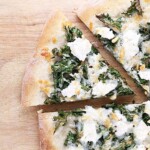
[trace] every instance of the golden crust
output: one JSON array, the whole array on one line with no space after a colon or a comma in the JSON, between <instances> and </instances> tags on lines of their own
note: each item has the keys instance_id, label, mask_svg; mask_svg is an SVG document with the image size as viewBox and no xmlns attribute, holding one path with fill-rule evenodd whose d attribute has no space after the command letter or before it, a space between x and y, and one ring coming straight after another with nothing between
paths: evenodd
<instances>
[{"instance_id":1,"label":"golden crust","mask_svg":"<svg viewBox=\"0 0 150 150\"><path fill-rule=\"evenodd\" d=\"M46 97L46 95L43 95L45 94L41 92L38 81L39 80L47 79L48 81L50 71L49 68L49 64L46 58L42 56L41 57L43 50L48 49L48 52L50 52L53 48L58 47L59 47L65 43L65 39L64 24L68 21L66 17L59 11L55 13L47 23L39 40L39 42L37 46L37 49L32 59L26 69L22 84L22 90L21 97L21 101L24 106L30 106L41 105L43 104ZM51 59L48 60L51 61Z\"/></svg>"},{"instance_id":2,"label":"golden crust","mask_svg":"<svg viewBox=\"0 0 150 150\"><path fill-rule=\"evenodd\" d=\"M102 3L103 2L99 3L96 3L92 6L88 6L86 9L80 8L77 13L78 17L83 21L90 30L93 31L90 27L91 25L92 22L94 24L92 25L99 24L100 24L100 22L96 17L95 15L97 14L108 13L112 15L110 16L115 16L121 13L125 10L130 6L130 0L106 0L106 1Z\"/></svg>"},{"instance_id":3,"label":"golden crust","mask_svg":"<svg viewBox=\"0 0 150 150\"><path fill-rule=\"evenodd\" d=\"M53 43L54 45L53 41L53 38L57 38L55 39L59 38L59 37L61 33L59 32L63 32L63 24L68 21L67 19L61 11L57 11L51 18L52 19L49 19L45 26L41 36L38 43L37 48L38 49L40 49L47 45L48 45ZM60 42L59 40L61 40L60 38L58 41L58 43L56 42L55 44L61 43Z\"/></svg>"},{"instance_id":4,"label":"golden crust","mask_svg":"<svg viewBox=\"0 0 150 150\"><path fill-rule=\"evenodd\" d=\"M53 141L53 137L52 137L54 130L53 124L52 117L51 113L40 113L38 114L39 124L40 140L40 149L43 150L59 150L54 146Z\"/></svg>"},{"instance_id":5,"label":"golden crust","mask_svg":"<svg viewBox=\"0 0 150 150\"><path fill-rule=\"evenodd\" d=\"M48 76L48 66L46 61L42 59L38 58L33 58L30 62L26 69L26 71L23 79L22 86L22 90L21 101L24 106L31 106L43 104L45 98L44 97L43 93L40 92L40 89L38 81L40 78L40 76ZM46 73L46 75L41 75L37 76L37 75L42 69L43 73Z\"/></svg>"},{"instance_id":6,"label":"golden crust","mask_svg":"<svg viewBox=\"0 0 150 150\"><path fill-rule=\"evenodd\" d=\"M93 32L94 32L94 28L95 28L102 25L103 23L98 20L95 15L98 14L108 13L109 14L114 17L121 14L123 12L131 5L131 0L105 0L104 2L102 1L96 3L91 6L91 5L86 7L86 9L84 5L84 9L82 6L79 10L78 8L77 14L81 21ZM140 0L140 2L142 9L144 12L142 19L143 23L149 21L150 15L149 11L150 9L150 0Z\"/></svg>"}]
</instances>

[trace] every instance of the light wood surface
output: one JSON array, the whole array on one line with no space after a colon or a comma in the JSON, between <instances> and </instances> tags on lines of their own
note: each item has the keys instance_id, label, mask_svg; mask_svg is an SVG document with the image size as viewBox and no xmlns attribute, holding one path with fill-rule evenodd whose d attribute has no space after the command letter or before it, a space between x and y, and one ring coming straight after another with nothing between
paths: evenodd
<instances>
[{"instance_id":1,"label":"light wood surface","mask_svg":"<svg viewBox=\"0 0 150 150\"><path fill-rule=\"evenodd\" d=\"M79 6L84 5L88 2L93 3L98 0L0 0L0 112L0 150L39 150L39 140L38 129L37 112L38 108L22 108L20 101L21 83L23 76L25 68L29 60L32 56L45 22L49 17L51 13L59 8L66 14L69 19L82 29L86 35L91 41L95 41L91 34L87 29L76 16L74 13ZM105 51L101 49L102 55L112 64L120 70L123 76L127 78L128 83L132 86L134 91L136 91L137 95L135 99L138 103L145 98L140 89L136 88L135 84L133 82L124 71L119 64L115 62L113 58ZM55 105L51 107L55 110ZM73 106L68 105L71 109ZM81 104L85 106L85 102Z\"/></svg>"}]
</instances>

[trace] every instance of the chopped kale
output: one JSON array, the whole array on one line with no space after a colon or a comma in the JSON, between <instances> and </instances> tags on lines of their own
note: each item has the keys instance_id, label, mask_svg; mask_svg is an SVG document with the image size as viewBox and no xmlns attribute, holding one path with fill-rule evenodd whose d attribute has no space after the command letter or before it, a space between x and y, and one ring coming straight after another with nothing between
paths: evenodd
<instances>
[{"instance_id":1,"label":"chopped kale","mask_svg":"<svg viewBox=\"0 0 150 150\"><path fill-rule=\"evenodd\" d=\"M63 89L67 87L72 80L75 79L69 74L72 74L76 72L77 72L77 67L78 67L80 63L77 59L69 58L67 59L63 59L54 63L52 66L53 75L54 83L54 87L57 88Z\"/></svg>"},{"instance_id":2,"label":"chopped kale","mask_svg":"<svg viewBox=\"0 0 150 150\"><path fill-rule=\"evenodd\" d=\"M91 89L91 85L89 84L82 78L80 82L81 86L82 89L86 91L89 91Z\"/></svg>"},{"instance_id":3,"label":"chopped kale","mask_svg":"<svg viewBox=\"0 0 150 150\"><path fill-rule=\"evenodd\" d=\"M147 85L149 82L149 80L141 79L141 78L138 74L140 84Z\"/></svg>"},{"instance_id":4,"label":"chopped kale","mask_svg":"<svg viewBox=\"0 0 150 150\"><path fill-rule=\"evenodd\" d=\"M65 58L72 56L71 51L69 46L65 45L60 49L60 50L56 48L52 49L52 52L55 57L57 56L58 57L62 57L60 58L65 57L67 57Z\"/></svg>"},{"instance_id":5,"label":"chopped kale","mask_svg":"<svg viewBox=\"0 0 150 150\"><path fill-rule=\"evenodd\" d=\"M107 109L112 108L114 110L119 110L121 113L122 114L127 118L127 120L131 122L132 120L133 122L133 117L134 115L127 109L126 109L124 105L118 105L114 103L112 104L108 104L104 107Z\"/></svg>"},{"instance_id":6,"label":"chopped kale","mask_svg":"<svg viewBox=\"0 0 150 150\"><path fill-rule=\"evenodd\" d=\"M100 63L100 67L103 67L109 64L104 60L99 62Z\"/></svg>"},{"instance_id":7,"label":"chopped kale","mask_svg":"<svg viewBox=\"0 0 150 150\"><path fill-rule=\"evenodd\" d=\"M96 15L97 18L105 24L109 26L109 27L113 29L114 28L115 28L120 31L122 26L122 22L123 22L121 17L115 20L112 19L109 14L102 14L100 15Z\"/></svg>"},{"instance_id":8,"label":"chopped kale","mask_svg":"<svg viewBox=\"0 0 150 150\"><path fill-rule=\"evenodd\" d=\"M107 74L108 73L104 73L99 75L98 79L104 83L106 83L106 80L110 79L109 78Z\"/></svg>"},{"instance_id":9,"label":"chopped kale","mask_svg":"<svg viewBox=\"0 0 150 150\"><path fill-rule=\"evenodd\" d=\"M143 113L142 118L146 125L149 126L150 126L150 117L147 113Z\"/></svg>"},{"instance_id":10,"label":"chopped kale","mask_svg":"<svg viewBox=\"0 0 150 150\"><path fill-rule=\"evenodd\" d=\"M82 37L82 33L78 28L74 27L65 26L66 36L67 43L68 42L72 42L76 39L74 38L81 38Z\"/></svg>"},{"instance_id":11,"label":"chopped kale","mask_svg":"<svg viewBox=\"0 0 150 150\"><path fill-rule=\"evenodd\" d=\"M117 42L116 43L112 43L112 41L108 39L100 37L102 36L98 34L99 35L96 35L98 39L102 42L105 48L111 51L113 51L115 47Z\"/></svg>"},{"instance_id":12,"label":"chopped kale","mask_svg":"<svg viewBox=\"0 0 150 150\"><path fill-rule=\"evenodd\" d=\"M148 36L149 35L150 37L150 22L149 22L144 26L141 25L139 31L139 33L143 36Z\"/></svg>"},{"instance_id":13,"label":"chopped kale","mask_svg":"<svg viewBox=\"0 0 150 150\"><path fill-rule=\"evenodd\" d=\"M95 144L91 141L88 141L87 144L87 146L86 146L88 150L94 150L93 145Z\"/></svg>"},{"instance_id":14,"label":"chopped kale","mask_svg":"<svg viewBox=\"0 0 150 150\"><path fill-rule=\"evenodd\" d=\"M109 73L115 77L116 79L121 77L120 73L115 69L111 67L108 69L108 73Z\"/></svg>"},{"instance_id":15,"label":"chopped kale","mask_svg":"<svg viewBox=\"0 0 150 150\"><path fill-rule=\"evenodd\" d=\"M138 15L142 15L143 12L141 8L139 0L135 0L131 1L131 5L127 10L127 11L122 13L126 16L131 16L136 13L138 13Z\"/></svg>"},{"instance_id":16,"label":"chopped kale","mask_svg":"<svg viewBox=\"0 0 150 150\"><path fill-rule=\"evenodd\" d=\"M91 53L98 54L100 52L96 49L98 48L96 48L92 45L91 51L93 52Z\"/></svg>"},{"instance_id":17,"label":"chopped kale","mask_svg":"<svg viewBox=\"0 0 150 150\"><path fill-rule=\"evenodd\" d=\"M122 82L120 80L116 89L117 90L117 94L120 96L125 95L132 95L133 93L133 91L129 88L127 88L123 87Z\"/></svg>"},{"instance_id":18,"label":"chopped kale","mask_svg":"<svg viewBox=\"0 0 150 150\"><path fill-rule=\"evenodd\" d=\"M76 133L74 133L70 131L69 132L67 135L67 139L66 137L64 144L66 146L73 144L75 144L77 142L78 138L78 134Z\"/></svg>"},{"instance_id":19,"label":"chopped kale","mask_svg":"<svg viewBox=\"0 0 150 150\"><path fill-rule=\"evenodd\" d=\"M146 53L145 52L144 56L141 61L142 61L143 65L144 63L146 68L150 68L150 54Z\"/></svg>"},{"instance_id":20,"label":"chopped kale","mask_svg":"<svg viewBox=\"0 0 150 150\"><path fill-rule=\"evenodd\" d=\"M129 133L129 135L125 138L122 139L117 142L119 142L119 146L116 146L118 147L113 150L125 150L129 148L133 148L135 145L134 137L133 133Z\"/></svg>"},{"instance_id":21,"label":"chopped kale","mask_svg":"<svg viewBox=\"0 0 150 150\"><path fill-rule=\"evenodd\" d=\"M83 63L81 66L83 74L83 77L86 79L88 79L88 68L86 63Z\"/></svg>"},{"instance_id":22,"label":"chopped kale","mask_svg":"<svg viewBox=\"0 0 150 150\"><path fill-rule=\"evenodd\" d=\"M44 102L44 104L48 105L52 103L59 103L60 101L60 97L58 93L59 92L54 91L56 92L51 93L49 98L48 96Z\"/></svg>"},{"instance_id":23,"label":"chopped kale","mask_svg":"<svg viewBox=\"0 0 150 150\"><path fill-rule=\"evenodd\" d=\"M77 117L81 116L85 113L87 112L80 110L76 110L67 112L62 111L58 112L58 116L54 116L53 119L55 122L56 120L55 129L54 133L55 133L57 129L61 126L65 126L67 124L67 120L68 116L73 116Z\"/></svg>"},{"instance_id":24,"label":"chopped kale","mask_svg":"<svg viewBox=\"0 0 150 150\"><path fill-rule=\"evenodd\" d=\"M86 91L88 91L92 88L88 85L85 85L81 84L81 88Z\"/></svg>"},{"instance_id":25,"label":"chopped kale","mask_svg":"<svg viewBox=\"0 0 150 150\"><path fill-rule=\"evenodd\" d=\"M133 93L133 91L132 90L128 88L127 88L122 87L118 88L117 92L119 96L126 95L132 95Z\"/></svg>"}]
</instances>

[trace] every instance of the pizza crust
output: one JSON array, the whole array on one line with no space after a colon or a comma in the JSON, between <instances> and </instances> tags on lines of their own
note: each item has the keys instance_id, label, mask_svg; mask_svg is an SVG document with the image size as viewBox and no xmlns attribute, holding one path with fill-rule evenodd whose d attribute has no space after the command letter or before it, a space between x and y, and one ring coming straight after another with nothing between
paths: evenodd
<instances>
[{"instance_id":1,"label":"pizza crust","mask_svg":"<svg viewBox=\"0 0 150 150\"><path fill-rule=\"evenodd\" d=\"M131 4L131 1L133 0L106 0L105 2L101 3L97 2L99 3L94 4L94 6L88 6L86 9L80 8L77 13L78 16L85 25L90 29L93 34L96 34L96 30L99 26L100 27L105 25L96 17L96 15L101 14L110 14L110 16L114 17L118 16L123 12L127 10ZM145 24L150 21L150 0L139 0L143 11L142 17L137 15L136 15L132 18L130 18L131 23L132 21L136 23L136 25L143 24ZM133 64L134 59L129 62L132 62ZM147 89L147 86L146 88L142 87L145 89ZM148 53L149 53L149 48L148 51L147 49Z\"/></svg>"},{"instance_id":2,"label":"pizza crust","mask_svg":"<svg viewBox=\"0 0 150 150\"><path fill-rule=\"evenodd\" d=\"M102 3L102 2L95 3L93 6L89 6L85 9L81 7L77 12L78 17L80 18L82 22L86 24L87 27L93 32L95 27L96 27L102 26L102 23L97 19L95 15L97 14L101 14L106 13L111 14L112 17L114 17L121 13L125 10L130 6L130 0L106 0L106 1Z\"/></svg>"},{"instance_id":3,"label":"pizza crust","mask_svg":"<svg viewBox=\"0 0 150 150\"><path fill-rule=\"evenodd\" d=\"M54 130L52 118L54 116L50 114L52 113L38 113L39 125L40 141L40 149L43 150L59 150L54 146L53 141L53 137L52 137Z\"/></svg>"},{"instance_id":4,"label":"pizza crust","mask_svg":"<svg viewBox=\"0 0 150 150\"><path fill-rule=\"evenodd\" d=\"M88 4L86 8L85 7L85 6L79 8L77 12L77 14L81 21L94 33L95 33L94 29L103 25L103 23L97 18L96 17L97 14L101 14L106 13L110 14L110 16L114 17L120 14L128 9L131 4L131 1L133 0L104 0L106 1L101 0L103 1L98 1L98 2L94 4L89 6ZM149 22L150 14L150 0L140 0L140 4L144 13L142 18L142 22L143 24L147 22ZM135 22L136 20L139 24L140 18L138 21L138 18L135 18Z\"/></svg>"},{"instance_id":5,"label":"pizza crust","mask_svg":"<svg viewBox=\"0 0 150 150\"><path fill-rule=\"evenodd\" d=\"M40 149L43 150L68 150L68 147L64 146L64 142L70 129L68 125L65 125L65 129L63 126L59 127L60 128L56 130L58 131L54 133L55 127L55 122L53 121L53 117L58 115L58 113L57 112L43 113L40 111L38 113L39 124L40 138Z\"/></svg>"},{"instance_id":6,"label":"pizza crust","mask_svg":"<svg viewBox=\"0 0 150 150\"><path fill-rule=\"evenodd\" d=\"M41 92L38 81L41 80L48 80L49 78L50 71L49 66L49 61L51 61L51 59L50 58L48 62L42 55L43 49L47 49L47 51L51 53L51 50L54 48L61 47L65 42L65 34L63 26L64 24L68 23L68 21L66 17L59 11L55 13L47 23L39 40L36 51L34 55L26 69L22 84L22 90L21 97L21 101L24 106L31 106L40 105L44 104L44 103L46 96L45 94Z\"/></svg>"}]
</instances>

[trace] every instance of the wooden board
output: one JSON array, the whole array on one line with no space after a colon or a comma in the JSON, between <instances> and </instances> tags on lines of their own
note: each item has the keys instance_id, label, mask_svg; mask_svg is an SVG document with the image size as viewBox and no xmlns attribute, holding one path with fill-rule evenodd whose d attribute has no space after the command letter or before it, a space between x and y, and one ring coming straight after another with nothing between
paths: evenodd
<instances>
[{"instance_id":1,"label":"wooden board","mask_svg":"<svg viewBox=\"0 0 150 150\"><path fill-rule=\"evenodd\" d=\"M88 38L93 40L91 33L87 29L76 16L74 12L79 6L83 5L88 2L90 3L94 3L98 0L33 0L0 0L0 111L1 109L0 118L0 150L39 150L39 143L37 113L38 108L23 108L20 103L20 99L21 83L26 65L29 60L32 56L45 22L49 17L52 12L59 8L61 8L70 20L74 22L78 26L82 29ZM101 50L102 55L112 64L121 71L122 75L127 78L128 83L132 86L137 95L134 99L138 102L145 98L140 89L136 88L136 86L128 75L124 71L118 63L105 51ZM55 105L51 107L55 110ZM68 105L71 109L73 106ZM82 106L86 104L83 102Z\"/></svg>"}]
</instances>

